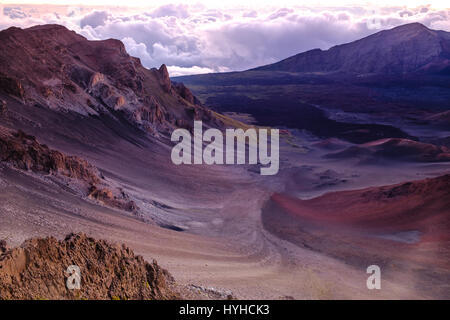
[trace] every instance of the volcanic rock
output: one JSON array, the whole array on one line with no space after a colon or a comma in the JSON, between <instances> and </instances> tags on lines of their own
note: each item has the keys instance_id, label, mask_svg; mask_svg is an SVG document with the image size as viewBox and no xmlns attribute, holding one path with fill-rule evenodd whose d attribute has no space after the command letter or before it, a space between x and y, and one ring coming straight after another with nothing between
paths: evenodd
<instances>
[{"instance_id":1,"label":"volcanic rock","mask_svg":"<svg viewBox=\"0 0 450 320\"><path fill-rule=\"evenodd\" d=\"M134 201L130 200L126 194L122 193L121 197L115 196L111 190L107 188L100 188L94 185L92 185L89 190L89 195L88 193L89 198L94 199L108 206L114 207L130 212L136 212L138 209Z\"/></svg>"},{"instance_id":2,"label":"volcanic rock","mask_svg":"<svg viewBox=\"0 0 450 320\"><path fill-rule=\"evenodd\" d=\"M165 64L162 64L158 70L161 77L161 78L160 82L162 87L163 87L166 92L170 92L171 88L171 82L167 68Z\"/></svg>"},{"instance_id":3,"label":"volcanic rock","mask_svg":"<svg viewBox=\"0 0 450 320\"><path fill-rule=\"evenodd\" d=\"M190 90L182 83L173 83L173 87L178 94L184 99L190 103L192 104L196 104L196 102L194 96Z\"/></svg>"},{"instance_id":4,"label":"volcanic rock","mask_svg":"<svg viewBox=\"0 0 450 320\"><path fill-rule=\"evenodd\" d=\"M115 300L122 299L144 300L151 299L174 299L179 297L173 289L174 281L173 277L154 260L150 262L145 261L142 256L136 256L131 249L123 245L117 245L101 240L96 240L83 234L70 234L64 240L59 241L53 237L27 240L20 247L9 250L0 254L0 299L111 299ZM67 268L72 265L78 266L81 278L80 289L67 289L66 282L68 278Z\"/></svg>"},{"instance_id":5,"label":"volcanic rock","mask_svg":"<svg viewBox=\"0 0 450 320\"><path fill-rule=\"evenodd\" d=\"M22 170L30 170L35 172L48 174L53 173L58 173L68 177L78 179L90 183L98 183L100 180L97 169L81 158L74 156L68 156L58 151L48 148L48 146L39 143L34 136L29 135L20 130L16 132L12 132L4 127L0 127L0 160L11 164L15 167Z\"/></svg>"},{"instance_id":6,"label":"volcanic rock","mask_svg":"<svg viewBox=\"0 0 450 320\"><path fill-rule=\"evenodd\" d=\"M0 240L0 254L1 254L7 251L9 248L7 244L6 240Z\"/></svg>"}]
</instances>

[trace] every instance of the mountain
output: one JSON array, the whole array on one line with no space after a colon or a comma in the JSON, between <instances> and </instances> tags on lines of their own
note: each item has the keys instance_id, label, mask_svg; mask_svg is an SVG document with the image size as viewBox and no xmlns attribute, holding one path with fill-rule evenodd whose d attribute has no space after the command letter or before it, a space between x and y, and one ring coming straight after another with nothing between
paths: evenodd
<instances>
[{"instance_id":1,"label":"mountain","mask_svg":"<svg viewBox=\"0 0 450 320\"><path fill-rule=\"evenodd\" d=\"M60 25L43 25L24 29L13 27L0 31L0 40L2 47L0 54L0 161L10 167L44 176L48 175L58 184L70 186L73 193L102 205L140 216L142 212L124 189L104 177L88 153L102 154L101 160L105 160L104 149L115 158L128 153L120 143L125 141L141 148L149 143L148 138L155 138L168 147L171 132L178 127L192 129L194 120L202 120L206 126L221 127L226 118L200 105L189 89L181 83L172 82L164 64L158 69L145 69L139 59L129 55L121 41L113 39L101 41L90 41Z\"/></svg>"},{"instance_id":2,"label":"mountain","mask_svg":"<svg viewBox=\"0 0 450 320\"><path fill-rule=\"evenodd\" d=\"M441 121L427 120L431 116L450 110L450 33L429 29L418 23L412 23L376 33L354 42L337 46L325 51L317 49L301 53L276 63L240 72L207 74L177 77L175 81L183 81L202 102L217 111L250 114L260 125L277 126L306 130L321 138L337 138L357 143L363 143L386 138L428 139L425 132L444 128ZM449 133L435 134L445 138Z\"/></svg>"},{"instance_id":3,"label":"mountain","mask_svg":"<svg viewBox=\"0 0 450 320\"><path fill-rule=\"evenodd\" d=\"M211 111L199 105L189 90L183 84L171 83L166 66L162 65L159 69L145 69L139 59L129 55L121 41L113 39L92 42L60 25L43 25L24 29L12 27L0 32L0 40L2 47L0 54L0 91L11 96L28 105L40 106L54 110L75 112L84 116L97 116L107 114L115 118L122 117L139 128L153 135L171 132L174 127L192 127L192 119L199 119L216 126L220 124Z\"/></svg>"},{"instance_id":4,"label":"mountain","mask_svg":"<svg viewBox=\"0 0 450 320\"><path fill-rule=\"evenodd\" d=\"M435 72L450 73L450 32L432 30L419 23L412 23L379 32L359 40L349 43L335 46L327 50L316 49L301 53L270 65L260 67L252 70L267 71L310 72L323 72L327 73L338 72L361 74L379 73L384 74L394 74L416 72Z\"/></svg>"}]
</instances>

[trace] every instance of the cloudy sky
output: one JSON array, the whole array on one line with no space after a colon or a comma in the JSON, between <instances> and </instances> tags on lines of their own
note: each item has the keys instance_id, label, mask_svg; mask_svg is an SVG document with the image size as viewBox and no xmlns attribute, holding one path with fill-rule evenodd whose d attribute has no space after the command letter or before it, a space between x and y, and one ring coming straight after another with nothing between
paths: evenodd
<instances>
[{"instance_id":1,"label":"cloudy sky","mask_svg":"<svg viewBox=\"0 0 450 320\"><path fill-rule=\"evenodd\" d=\"M38 24L53 23L61 24L91 39L117 38L123 41L129 53L140 58L146 67L157 67L163 63L167 64L171 76L200 73L242 70L274 62L303 51L315 48L326 49L334 45L355 40L380 30L411 22L420 22L431 28L450 31L450 1L390 0L379 0L373 3L369 1L318 1L284 0L270 1L266 0L188 1L90 0L69 0L21 1L0 0L0 30L11 26L26 27Z\"/></svg>"}]
</instances>

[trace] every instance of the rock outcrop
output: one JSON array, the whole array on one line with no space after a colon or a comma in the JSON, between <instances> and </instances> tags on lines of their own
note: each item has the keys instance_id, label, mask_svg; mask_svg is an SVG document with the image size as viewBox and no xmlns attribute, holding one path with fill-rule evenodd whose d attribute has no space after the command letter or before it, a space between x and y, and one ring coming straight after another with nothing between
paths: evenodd
<instances>
[{"instance_id":1,"label":"rock outcrop","mask_svg":"<svg viewBox=\"0 0 450 320\"><path fill-rule=\"evenodd\" d=\"M91 185L88 194L88 198L94 199L103 204L108 206L118 208L130 212L137 212L138 208L134 201L130 200L128 195L123 192L122 191L119 195L115 195L110 189L106 188L102 188L95 185Z\"/></svg>"},{"instance_id":2,"label":"rock outcrop","mask_svg":"<svg viewBox=\"0 0 450 320\"><path fill-rule=\"evenodd\" d=\"M167 270L161 268L155 260L148 262L144 260L142 256L135 255L132 250L124 245L115 245L102 240L96 240L83 234L70 234L64 240L59 241L53 237L27 240L19 248L0 250L0 299L111 299L115 300L122 299L140 300L145 299L175 299L179 297L174 288L174 280ZM67 281L70 276L67 272L68 266L76 265L80 270L80 289L67 289Z\"/></svg>"},{"instance_id":3,"label":"rock outcrop","mask_svg":"<svg viewBox=\"0 0 450 320\"><path fill-rule=\"evenodd\" d=\"M171 84L171 82L167 68L165 64L162 64L158 71L160 75L160 83L165 92L170 92L172 87Z\"/></svg>"},{"instance_id":4,"label":"rock outcrop","mask_svg":"<svg viewBox=\"0 0 450 320\"><path fill-rule=\"evenodd\" d=\"M72 178L78 179L90 184L97 184L100 180L97 169L86 161L76 156L68 156L56 150L52 150L47 146L38 142L35 137L27 134L22 131L13 132L0 126L0 160L8 163L21 170L29 170L34 172L47 174L56 173Z\"/></svg>"},{"instance_id":5,"label":"rock outcrop","mask_svg":"<svg viewBox=\"0 0 450 320\"><path fill-rule=\"evenodd\" d=\"M195 98L191 91L182 83L173 83L173 87L180 96L187 101L192 104L197 104L198 102Z\"/></svg>"},{"instance_id":6,"label":"rock outcrop","mask_svg":"<svg viewBox=\"0 0 450 320\"><path fill-rule=\"evenodd\" d=\"M44 144L42 144L33 136L27 134L20 130L16 132L0 126L0 161L7 163L20 170L31 171L40 174L48 174L61 175L75 180L85 186L85 193L81 195L87 197L101 204L134 213L137 213L139 209L133 200L122 190L108 186L106 181L103 180L97 168L87 161L76 156L70 156L56 150L51 149Z\"/></svg>"}]
</instances>

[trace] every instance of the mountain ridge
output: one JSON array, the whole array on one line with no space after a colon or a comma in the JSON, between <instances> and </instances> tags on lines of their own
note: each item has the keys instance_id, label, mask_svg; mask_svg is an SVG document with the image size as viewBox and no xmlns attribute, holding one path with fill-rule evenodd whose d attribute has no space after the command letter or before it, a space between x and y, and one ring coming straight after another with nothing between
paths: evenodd
<instances>
[{"instance_id":1,"label":"mountain ridge","mask_svg":"<svg viewBox=\"0 0 450 320\"><path fill-rule=\"evenodd\" d=\"M2 47L0 54L0 91L15 98L24 104L40 106L64 112L75 112L85 116L97 116L105 113L115 118L119 113L135 126L152 135L168 134L176 127L190 128L194 119L201 120L212 126L220 126L221 122L210 110L200 105L190 91L182 83L172 83L165 64L158 68L148 69L142 66L140 59L129 55L121 41L114 39L91 41L61 25L39 25L24 29L13 27L0 31L0 40Z\"/></svg>"},{"instance_id":2,"label":"mountain ridge","mask_svg":"<svg viewBox=\"0 0 450 320\"><path fill-rule=\"evenodd\" d=\"M450 33L440 30L432 30L419 23L412 23L403 25L390 29L381 31L363 38L352 42L334 46L327 50L314 49L294 55L275 63L251 69L249 71L265 71L263 70L298 72L322 72L327 73L338 72L362 74L379 73L387 74L417 72L448 72L450 67Z\"/></svg>"}]
</instances>

